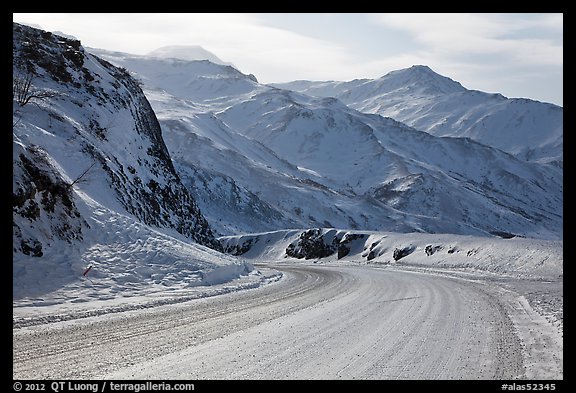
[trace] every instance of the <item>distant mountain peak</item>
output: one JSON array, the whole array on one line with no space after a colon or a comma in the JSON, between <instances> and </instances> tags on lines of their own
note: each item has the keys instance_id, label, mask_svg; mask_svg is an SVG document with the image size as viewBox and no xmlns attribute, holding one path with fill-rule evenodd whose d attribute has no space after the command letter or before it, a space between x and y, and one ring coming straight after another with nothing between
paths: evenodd
<instances>
[{"instance_id":1,"label":"distant mountain peak","mask_svg":"<svg viewBox=\"0 0 576 393\"><path fill-rule=\"evenodd\" d=\"M425 65L413 65L407 69L419 72L428 72L435 73L429 66Z\"/></svg>"},{"instance_id":2,"label":"distant mountain peak","mask_svg":"<svg viewBox=\"0 0 576 393\"><path fill-rule=\"evenodd\" d=\"M152 51L148 53L148 56L164 58L173 58L190 61L203 60L207 60L216 64L225 65L235 67L232 63L222 61L222 60L212 53L197 45L173 45L169 46L164 46Z\"/></svg>"},{"instance_id":3,"label":"distant mountain peak","mask_svg":"<svg viewBox=\"0 0 576 393\"><path fill-rule=\"evenodd\" d=\"M436 92L445 94L447 93L458 92L466 90L460 83L439 74L434 71L427 65L414 65L408 68L392 71L381 78L382 83L389 87L398 86L403 88L408 87L419 89L427 93L432 93Z\"/></svg>"},{"instance_id":4,"label":"distant mountain peak","mask_svg":"<svg viewBox=\"0 0 576 393\"><path fill-rule=\"evenodd\" d=\"M430 77L441 76L441 75L432 70L429 66L425 65L421 65L417 64L418 65L413 65L407 68L395 70L388 73L387 75L393 75L400 74L414 76L426 76Z\"/></svg>"}]
</instances>

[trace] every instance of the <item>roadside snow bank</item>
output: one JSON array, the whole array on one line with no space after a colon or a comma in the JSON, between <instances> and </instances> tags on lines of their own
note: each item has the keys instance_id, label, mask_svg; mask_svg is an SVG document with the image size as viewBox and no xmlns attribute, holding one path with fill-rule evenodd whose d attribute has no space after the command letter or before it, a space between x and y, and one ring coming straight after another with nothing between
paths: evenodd
<instances>
[{"instance_id":1,"label":"roadside snow bank","mask_svg":"<svg viewBox=\"0 0 576 393\"><path fill-rule=\"evenodd\" d=\"M53 244L41 258L14 253L13 264L13 313L15 322L18 316L38 315L40 308L53 314L63 311L86 316L176 302L242 289L255 287L274 279L278 273L263 274L248 261L213 250L207 247L192 243L174 230L154 228L139 222L129 216L107 209L82 192L78 192L78 207L88 219L89 229L84 232L84 241L79 245L72 245L63 241L59 244ZM70 319L63 315L60 319Z\"/></svg>"},{"instance_id":2,"label":"roadside snow bank","mask_svg":"<svg viewBox=\"0 0 576 393\"><path fill-rule=\"evenodd\" d=\"M226 236L219 239L226 252L251 260L276 261L284 261L288 259L312 259L316 263L343 261L362 263L406 265L453 269L462 269L529 278L556 278L563 277L563 241L544 240L527 238L516 238L486 237L446 234L400 233L342 230L317 228L305 230L288 230L236 236Z\"/></svg>"}]
</instances>

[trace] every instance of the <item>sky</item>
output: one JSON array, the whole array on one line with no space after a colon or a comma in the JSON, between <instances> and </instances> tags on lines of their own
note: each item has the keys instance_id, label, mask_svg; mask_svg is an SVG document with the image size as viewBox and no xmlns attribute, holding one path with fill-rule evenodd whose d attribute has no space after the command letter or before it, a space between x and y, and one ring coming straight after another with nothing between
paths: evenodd
<instances>
[{"instance_id":1,"label":"sky","mask_svg":"<svg viewBox=\"0 0 576 393\"><path fill-rule=\"evenodd\" d=\"M563 106L563 14L557 13L417 14L337 13L259 13L255 14L227 13L210 14L206 13L41 13L31 14L13 13L13 22L33 25L48 31L59 31L80 39L83 46L143 55L163 46L176 45L199 45L225 62L230 62L243 73L255 75L260 83L277 83L303 79L348 81L363 78L376 79L392 71L418 64L427 65L436 72L457 81L469 89L501 94L511 98L528 98Z\"/></svg>"}]
</instances>

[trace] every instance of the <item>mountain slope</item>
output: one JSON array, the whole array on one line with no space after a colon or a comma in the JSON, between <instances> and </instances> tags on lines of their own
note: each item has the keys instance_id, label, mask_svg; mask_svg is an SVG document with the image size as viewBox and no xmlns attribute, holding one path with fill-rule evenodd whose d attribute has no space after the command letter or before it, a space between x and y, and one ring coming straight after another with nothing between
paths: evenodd
<instances>
[{"instance_id":1,"label":"mountain slope","mask_svg":"<svg viewBox=\"0 0 576 393\"><path fill-rule=\"evenodd\" d=\"M274 220L262 221L263 230L312 226L408 232L412 231L475 234L509 232L529 236L558 238L562 236L562 173L559 168L519 160L497 149L477 143L468 138L439 138L379 115L361 113L333 98L319 98L259 84L251 77L214 64L196 61L175 65L171 60L161 61L147 57L98 51L101 56L134 72L144 83L144 89L162 124L168 149L180 169L190 166L233 180L237 186L272 208L277 215ZM446 92L463 91L463 87L447 78L440 77L435 79L435 88ZM239 222L229 227L219 226L220 233L254 232L255 222L248 229ZM230 206L222 205L220 212L213 211L210 222L228 219ZM207 195L219 195L218 187L211 187Z\"/></svg>"},{"instance_id":2,"label":"mountain slope","mask_svg":"<svg viewBox=\"0 0 576 393\"><path fill-rule=\"evenodd\" d=\"M162 289L184 285L207 285L228 280L251 271L250 266L224 256L212 230L189 191L183 184L174 167L155 114L138 84L127 71L86 52L80 42L14 23L13 32L13 278L14 297L20 301L41 301L48 292L53 302L72 301L68 294L86 291L89 296L105 299L127 294L137 287ZM93 283L81 274L90 266ZM78 291L67 292L72 287Z\"/></svg>"},{"instance_id":3,"label":"mountain slope","mask_svg":"<svg viewBox=\"0 0 576 393\"><path fill-rule=\"evenodd\" d=\"M181 185L162 137L160 126L150 105L137 84L127 72L84 52L78 41L72 41L37 30L25 29L15 25L14 34L14 79L30 78L34 84L33 89L56 92L52 100L39 100L33 105L15 105L18 118L14 139L24 158L16 167L30 167L31 160L26 161L26 152L31 145L42 152L35 155L47 155L57 162L53 165L68 165L61 168L54 168L52 175L71 178L90 166L94 174L90 180L92 189L113 188L118 203L129 213L150 225L173 228L200 243L213 244L210 228L186 189ZM71 151L78 152L67 163L62 158ZM24 194L26 180L16 194ZM41 173L49 172L48 168L42 168ZM30 175L31 171L25 168L25 173Z\"/></svg>"},{"instance_id":4,"label":"mountain slope","mask_svg":"<svg viewBox=\"0 0 576 393\"><path fill-rule=\"evenodd\" d=\"M389 117L436 136L465 137L510 153L523 160L550 163L562 166L563 158L563 109L555 105L524 99L508 99L499 94L492 94L466 89L459 83L436 73L426 66L413 66L409 68L391 72L376 80L363 79L346 82L322 82L300 81L273 85L280 88L284 88L320 97L336 97L349 106L365 113L374 113Z\"/></svg>"}]
</instances>

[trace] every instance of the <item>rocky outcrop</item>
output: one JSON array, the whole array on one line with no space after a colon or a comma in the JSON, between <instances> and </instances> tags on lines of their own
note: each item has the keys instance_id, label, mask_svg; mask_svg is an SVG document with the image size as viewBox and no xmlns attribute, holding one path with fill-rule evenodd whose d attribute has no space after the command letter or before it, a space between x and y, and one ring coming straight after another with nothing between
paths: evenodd
<instances>
[{"instance_id":1,"label":"rocky outcrop","mask_svg":"<svg viewBox=\"0 0 576 393\"><path fill-rule=\"evenodd\" d=\"M258 242L259 238L250 238L246 240L241 244L242 245L238 244L227 246L225 246L223 250L224 252L235 256L239 256L244 254L248 252L254 244Z\"/></svg>"},{"instance_id":2,"label":"rocky outcrop","mask_svg":"<svg viewBox=\"0 0 576 393\"><path fill-rule=\"evenodd\" d=\"M301 233L297 241L289 245L286 249L286 255L300 259L310 259L323 258L331 255L336 252L336 248L334 242L326 243L321 229L310 229Z\"/></svg>"},{"instance_id":3,"label":"rocky outcrop","mask_svg":"<svg viewBox=\"0 0 576 393\"><path fill-rule=\"evenodd\" d=\"M90 227L81 216L75 204L71 184L65 181L57 172L47 159L44 152L38 147L31 147L30 149L17 151L17 157L14 157L14 164L13 173L15 185L13 197L14 231L14 251L37 257L43 256L43 242L52 242L59 239L70 244L77 240L83 240L83 229ZM42 242L30 229L35 227L45 234Z\"/></svg>"},{"instance_id":4,"label":"rocky outcrop","mask_svg":"<svg viewBox=\"0 0 576 393\"><path fill-rule=\"evenodd\" d=\"M327 257L337 253L337 258L340 259L346 256L350 253L350 243L356 240L364 239L366 235L362 234L355 234L333 230L325 230L318 228L314 228L302 232L299 237L298 240L288 245L286 249L286 255L292 257L300 259L317 259Z\"/></svg>"},{"instance_id":5,"label":"rocky outcrop","mask_svg":"<svg viewBox=\"0 0 576 393\"><path fill-rule=\"evenodd\" d=\"M414 247L410 246L409 247L397 248L394 249L393 254L393 259L396 261L410 254L414 251Z\"/></svg>"}]
</instances>

